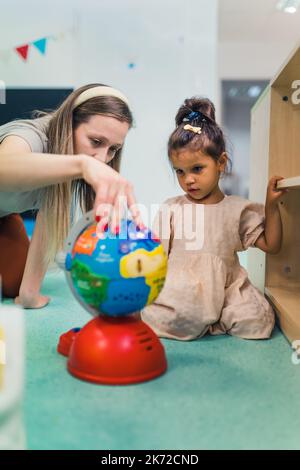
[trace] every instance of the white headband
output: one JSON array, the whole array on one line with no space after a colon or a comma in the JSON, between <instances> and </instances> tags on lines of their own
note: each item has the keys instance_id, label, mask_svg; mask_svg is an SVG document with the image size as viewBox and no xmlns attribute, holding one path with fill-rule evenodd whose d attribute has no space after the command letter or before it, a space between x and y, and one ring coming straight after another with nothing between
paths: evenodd
<instances>
[{"instance_id":1,"label":"white headband","mask_svg":"<svg viewBox=\"0 0 300 470\"><path fill-rule=\"evenodd\" d=\"M79 106L84 102L92 98L99 96L113 96L118 98L124 102L129 108L129 103L127 98L118 90L107 86L98 86L96 87L90 88L82 92L77 98L74 103L74 109Z\"/></svg>"}]
</instances>

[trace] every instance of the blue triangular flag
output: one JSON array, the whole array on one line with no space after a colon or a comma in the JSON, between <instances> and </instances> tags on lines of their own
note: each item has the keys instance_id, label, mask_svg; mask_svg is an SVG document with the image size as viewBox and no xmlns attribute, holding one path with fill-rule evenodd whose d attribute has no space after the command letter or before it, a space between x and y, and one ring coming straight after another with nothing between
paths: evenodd
<instances>
[{"instance_id":1,"label":"blue triangular flag","mask_svg":"<svg viewBox=\"0 0 300 470\"><path fill-rule=\"evenodd\" d=\"M43 38L33 42L32 44L44 55L45 53L46 48L46 44L47 38Z\"/></svg>"}]
</instances>

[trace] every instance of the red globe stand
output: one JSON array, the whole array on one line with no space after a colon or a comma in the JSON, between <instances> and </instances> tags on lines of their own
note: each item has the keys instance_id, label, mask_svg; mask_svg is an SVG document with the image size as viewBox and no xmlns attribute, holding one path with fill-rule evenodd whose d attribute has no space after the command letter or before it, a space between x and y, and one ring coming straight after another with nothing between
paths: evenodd
<instances>
[{"instance_id":1,"label":"red globe stand","mask_svg":"<svg viewBox=\"0 0 300 470\"><path fill-rule=\"evenodd\" d=\"M59 353L68 356L68 362L67 367L70 373L80 379L100 384L123 385L136 383L150 380L163 374L167 368L167 363L164 349L158 337L148 325L134 315L122 317L114 317L98 316L89 322L81 329L71 330L60 337L57 349Z\"/></svg>"}]
</instances>

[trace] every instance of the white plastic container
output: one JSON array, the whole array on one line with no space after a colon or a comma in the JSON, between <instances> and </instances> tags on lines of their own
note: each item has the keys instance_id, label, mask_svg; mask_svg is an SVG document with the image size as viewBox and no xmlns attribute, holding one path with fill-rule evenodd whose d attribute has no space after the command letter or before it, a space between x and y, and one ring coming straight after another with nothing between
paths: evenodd
<instances>
[{"instance_id":1,"label":"white plastic container","mask_svg":"<svg viewBox=\"0 0 300 470\"><path fill-rule=\"evenodd\" d=\"M21 450L26 448L25 430L23 421L22 406L23 402L24 382L25 346L24 312L21 307L14 305L5 305L0 303L0 450Z\"/></svg>"}]
</instances>

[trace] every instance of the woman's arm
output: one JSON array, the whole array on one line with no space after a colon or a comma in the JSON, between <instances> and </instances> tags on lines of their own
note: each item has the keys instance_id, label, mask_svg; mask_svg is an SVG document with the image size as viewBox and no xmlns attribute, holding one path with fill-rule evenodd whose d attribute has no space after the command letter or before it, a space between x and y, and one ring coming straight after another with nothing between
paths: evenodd
<instances>
[{"instance_id":1,"label":"woman's arm","mask_svg":"<svg viewBox=\"0 0 300 470\"><path fill-rule=\"evenodd\" d=\"M41 308L48 304L50 299L47 297L40 294L40 288L47 269L47 265L44 260L44 256L47 242L47 237L44 228L43 215L41 211L39 211L36 220L33 235L30 244L25 267L18 297L15 299L15 303L20 304L25 308Z\"/></svg>"},{"instance_id":2,"label":"woman's arm","mask_svg":"<svg viewBox=\"0 0 300 470\"><path fill-rule=\"evenodd\" d=\"M16 136L7 136L0 146L0 187L1 191L25 191L47 186L75 179L82 178L82 165L83 155L61 155L37 153L32 153L29 145L23 138Z\"/></svg>"},{"instance_id":3,"label":"woman's arm","mask_svg":"<svg viewBox=\"0 0 300 470\"><path fill-rule=\"evenodd\" d=\"M94 212L102 218L97 227L101 233L109 219L107 215L107 205L111 207L111 217L112 221L111 228L113 232L120 223L119 219L121 215L120 207L126 202L132 214L134 221L139 226L143 224L136 202L132 184L109 166L90 156L82 154L70 155L61 155L38 153L31 153L30 147L23 138L15 136L7 136L0 146L0 191L26 191L77 179L83 179L92 186L96 194Z\"/></svg>"},{"instance_id":4,"label":"woman's arm","mask_svg":"<svg viewBox=\"0 0 300 470\"><path fill-rule=\"evenodd\" d=\"M282 224L281 217L278 205L279 200L286 192L286 190L277 190L276 187L279 180L284 178L279 176L273 176L270 180L268 185L265 208L265 230L256 241L255 246L265 252L271 254L276 254L280 251L281 247L282 239Z\"/></svg>"}]
</instances>

